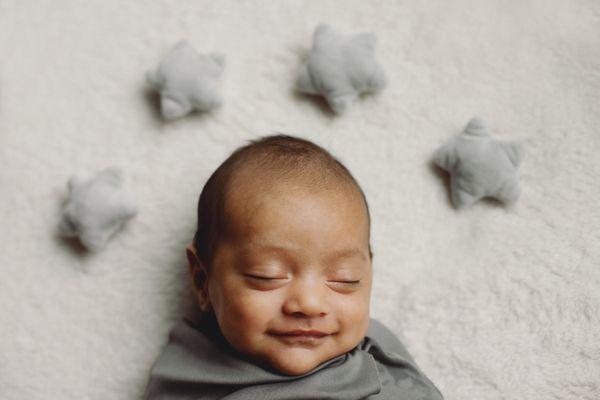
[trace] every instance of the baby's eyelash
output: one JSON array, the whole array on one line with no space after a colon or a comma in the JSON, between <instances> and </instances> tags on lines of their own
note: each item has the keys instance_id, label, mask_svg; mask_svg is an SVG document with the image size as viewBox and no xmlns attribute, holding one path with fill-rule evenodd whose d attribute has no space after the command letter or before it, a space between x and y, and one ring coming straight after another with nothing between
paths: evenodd
<instances>
[{"instance_id":1,"label":"baby's eyelash","mask_svg":"<svg viewBox=\"0 0 600 400\"><path fill-rule=\"evenodd\" d=\"M282 279L284 278L276 278L259 276L253 275L245 274L245 276L252 279L268 281L273 280Z\"/></svg>"},{"instance_id":2,"label":"baby's eyelash","mask_svg":"<svg viewBox=\"0 0 600 400\"><path fill-rule=\"evenodd\" d=\"M260 281L272 281L284 279L286 278L281 278L267 277L248 274L244 274L245 277L252 279ZM349 285L356 285L360 284L361 280L333 280L329 282L340 284Z\"/></svg>"}]
</instances>

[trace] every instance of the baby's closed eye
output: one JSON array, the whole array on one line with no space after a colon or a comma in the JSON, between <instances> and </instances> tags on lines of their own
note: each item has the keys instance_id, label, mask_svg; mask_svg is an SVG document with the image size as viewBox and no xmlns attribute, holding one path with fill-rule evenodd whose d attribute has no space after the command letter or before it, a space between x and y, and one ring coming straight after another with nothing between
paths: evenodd
<instances>
[{"instance_id":1,"label":"baby's closed eye","mask_svg":"<svg viewBox=\"0 0 600 400\"><path fill-rule=\"evenodd\" d=\"M252 279L268 281L271 280L283 280L287 279L287 277L271 276L265 275L245 274L244 275L244 276L249 278Z\"/></svg>"},{"instance_id":2,"label":"baby's closed eye","mask_svg":"<svg viewBox=\"0 0 600 400\"><path fill-rule=\"evenodd\" d=\"M360 283L360 280L331 280L329 281L335 283L350 284L356 284Z\"/></svg>"},{"instance_id":3,"label":"baby's closed eye","mask_svg":"<svg viewBox=\"0 0 600 400\"><path fill-rule=\"evenodd\" d=\"M286 283L291 278L278 274L244 273L243 276L254 284L268 286L281 285ZM328 284L338 288L351 288L358 287L362 281L354 277L346 276L333 276L331 277L327 277L323 280Z\"/></svg>"}]
</instances>

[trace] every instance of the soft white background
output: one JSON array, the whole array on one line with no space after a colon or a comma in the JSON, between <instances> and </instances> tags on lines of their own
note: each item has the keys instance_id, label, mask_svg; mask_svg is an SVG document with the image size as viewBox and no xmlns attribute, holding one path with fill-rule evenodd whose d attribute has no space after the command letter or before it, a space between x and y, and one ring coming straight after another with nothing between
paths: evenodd
<instances>
[{"instance_id":1,"label":"soft white background","mask_svg":"<svg viewBox=\"0 0 600 400\"><path fill-rule=\"evenodd\" d=\"M183 249L194 233L197 197L205 180L233 149L258 136L282 132L312 139L343 160L364 187L373 215L372 237L376 268L371 312L402 337L419 364L448 399L600 399L600 208L600 3L596 1L148 1L0 1L0 399L135 399L141 397L149 371L188 295ZM510 211L488 201L460 213L450 206L444 179L428 164L433 151L461 129L475 113L483 117L497 138L523 140L529 152L520 170L523 197ZM310 46L314 27L326 21L343 33L373 31L379 38L377 54L390 79L385 92L359 100L346 116L333 116L321 103L295 94L291 88L299 65ZM74 173L90 174L111 164L123 167L128 188L141 212L99 254L87 255L55 235L67 179ZM144 76L178 40L186 38L201 52L219 50L228 56L224 82L225 107L215 112L166 123L158 116L155 98L146 92Z\"/></svg>"}]
</instances>

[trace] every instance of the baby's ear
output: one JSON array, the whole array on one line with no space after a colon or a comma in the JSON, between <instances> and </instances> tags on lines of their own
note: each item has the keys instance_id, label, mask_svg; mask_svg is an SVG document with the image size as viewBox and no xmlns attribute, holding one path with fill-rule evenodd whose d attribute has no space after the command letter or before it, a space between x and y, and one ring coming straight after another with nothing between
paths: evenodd
<instances>
[{"instance_id":1,"label":"baby's ear","mask_svg":"<svg viewBox=\"0 0 600 400\"><path fill-rule=\"evenodd\" d=\"M195 245L191 244L186 247L186 254L188 261L188 266L193 285L200 308L204 311L206 311L210 308L210 304L208 292L208 275L204 266L198 258Z\"/></svg>"},{"instance_id":2,"label":"baby's ear","mask_svg":"<svg viewBox=\"0 0 600 400\"><path fill-rule=\"evenodd\" d=\"M190 244L186 246L186 255L188 262L188 268L190 273L192 273L194 268L198 262L197 257L196 248L194 244Z\"/></svg>"}]
</instances>

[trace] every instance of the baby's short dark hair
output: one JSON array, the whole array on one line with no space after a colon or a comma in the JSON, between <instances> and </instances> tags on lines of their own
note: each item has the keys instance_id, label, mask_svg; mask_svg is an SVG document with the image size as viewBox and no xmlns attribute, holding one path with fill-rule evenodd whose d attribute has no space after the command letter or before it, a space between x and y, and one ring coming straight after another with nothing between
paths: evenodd
<instances>
[{"instance_id":1,"label":"baby's short dark hair","mask_svg":"<svg viewBox=\"0 0 600 400\"><path fill-rule=\"evenodd\" d=\"M355 188L360 194L365 204L370 232L370 215L366 198L362 189L348 169L325 149L308 140L282 134L264 137L254 140L234 151L213 173L205 184L199 198L197 214L198 224L194 239L197 255L206 268L210 272L216 243L227 223L225 214L227 194L237 172L246 167L251 166L256 168L267 176L271 176L284 183L300 179L310 183L311 187L318 188L334 185ZM370 244L369 251L372 257Z\"/></svg>"}]
</instances>

